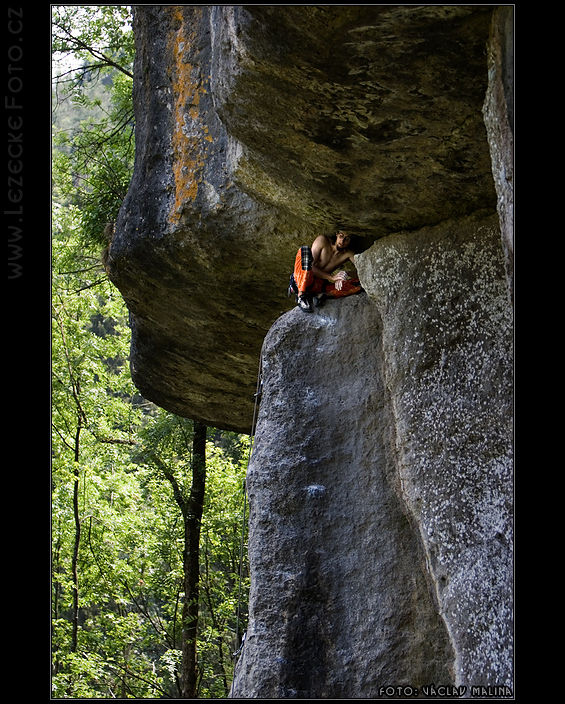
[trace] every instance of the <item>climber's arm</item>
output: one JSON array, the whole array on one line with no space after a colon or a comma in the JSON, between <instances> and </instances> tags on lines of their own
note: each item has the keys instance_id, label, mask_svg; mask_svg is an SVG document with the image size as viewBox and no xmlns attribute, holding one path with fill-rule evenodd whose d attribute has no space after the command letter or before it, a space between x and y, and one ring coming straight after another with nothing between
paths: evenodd
<instances>
[{"instance_id":1,"label":"climber's arm","mask_svg":"<svg viewBox=\"0 0 565 704\"><path fill-rule=\"evenodd\" d=\"M332 262L331 250L328 254L327 249L329 244L326 236L320 235L314 241L311 247L313 258L312 270L315 276L335 284L337 289L340 290L342 285L342 281L349 278L345 271L341 271L334 275L332 272L336 267ZM328 265L332 268L327 269Z\"/></svg>"}]
</instances>

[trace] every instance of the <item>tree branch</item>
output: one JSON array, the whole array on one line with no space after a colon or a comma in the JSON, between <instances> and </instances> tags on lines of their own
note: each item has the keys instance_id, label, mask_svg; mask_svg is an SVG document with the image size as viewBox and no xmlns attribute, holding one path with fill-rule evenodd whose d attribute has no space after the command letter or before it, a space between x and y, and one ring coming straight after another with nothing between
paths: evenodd
<instances>
[{"instance_id":1,"label":"tree branch","mask_svg":"<svg viewBox=\"0 0 565 704\"><path fill-rule=\"evenodd\" d=\"M173 473L165 463L160 459L156 453L152 452L150 454L151 458L159 468L170 483L172 487L175 499L184 516L188 508L188 502L184 496L182 491Z\"/></svg>"},{"instance_id":2,"label":"tree branch","mask_svg":"<svg viewBox=\"0 0 565 704\"><path fill-rule=\"evenodd\" d=\"M123 73L133 79L133 74L101 51L88 45L82 40L72 35L65 27L56 22L54 26L59 28L66 36L69 42L76 47L75 51L84 50L91 54L95 59L103 61L103 65L100 67L108 66L112 67Z\"/></svg>"}]
</instances>

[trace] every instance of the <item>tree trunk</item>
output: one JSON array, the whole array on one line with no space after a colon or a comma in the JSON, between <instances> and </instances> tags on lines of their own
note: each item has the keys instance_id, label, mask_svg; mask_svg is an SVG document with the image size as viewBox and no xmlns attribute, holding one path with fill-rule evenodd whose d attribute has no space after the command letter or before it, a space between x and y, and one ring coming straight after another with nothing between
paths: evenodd
<instances>
[{"instance_id":1,"label":"tree trunk","mask_svg":"<svg viewBox=\"0 0 565 704\"><path fill-rule=\"evenodd\" d=\"M79 506L79 498L80 476L79 464L80 452L80 436L82 425L82 417L79 411L78 415L77 426L75 435L74 462L73 506L73 510L75 529L75 533L72 560L73 603L72 612L72 629L71 644L70 648L71 652L76 652L78 647L79 594L78 575L78 561L81 533L81 528Z\"/></svg>"},{"instance_id":2,"label":"tree trunk","mask_svg":"<svg viewBox=\"0 0 565 704\"><path fill-rule=\"evenodd\" d=\"M199 554L200 532L205 490L206 463L205 459L206 437L206 425L194 421L192 464L192 483L190 496L183 512L185 537L183 561L185 595L182 618L183 628L181 691L182 698L197 698L197 656L196 645L198 621L199 591Z\"/></svg>"}]
</instances>

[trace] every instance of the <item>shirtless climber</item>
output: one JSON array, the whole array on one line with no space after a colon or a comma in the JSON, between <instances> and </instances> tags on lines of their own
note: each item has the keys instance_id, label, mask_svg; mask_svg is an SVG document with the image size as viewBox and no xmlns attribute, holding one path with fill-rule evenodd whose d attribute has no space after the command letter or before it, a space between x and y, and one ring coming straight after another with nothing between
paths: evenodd
<instances>
[{"instance_id":1,"label":"shirtless climber","mask_svg":"<svg viewBox=\"0 0 565 704\"><path fill-rule=\"evenodd\" d=\"M351 237L340 229L332 239L322 234L316 238L311 247L303 246L298 250L295 260L294 271L290 279L289 293L296 293L298 306L309 313L313 310L313 303L318 306L322 304L325 297L336 298L359 293L362 289L356 275L352 277L341 267L349 261L354 264L354 253L349 247Z\"/></svg>"}]
</instances>

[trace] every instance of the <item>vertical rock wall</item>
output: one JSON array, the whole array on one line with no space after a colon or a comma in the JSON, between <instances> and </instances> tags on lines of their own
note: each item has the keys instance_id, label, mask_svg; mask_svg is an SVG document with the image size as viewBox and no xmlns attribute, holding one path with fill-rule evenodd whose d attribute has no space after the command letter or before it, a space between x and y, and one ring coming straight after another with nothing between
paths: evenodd
<instances>
[{"instance_id":1,"label":"vertical rock wall","mask_svg":"<svg viewBox=\"0 0 565 704\"><path fill-rule=\"evenodd\" d=\"M459 685L512 685L513 588L513 323L497 216L469 218L413 233L397 234L379 242L359 258L359 269L366 291L379 310L383 323L384 382L389 394L394 421L397 470L403 494L419 528L438 595L441 612L447 624L456 654L456 680Z\"/></svg>"},{"instance_id":2,"label":"vertical rock wall","mask_svg":"<svg viewBox=\"0 0 565 704\"><path fill-rule=\"evenodd\" d=\"M405 686L421 691L427 685L512 687L512 615L511 320L497 217L492 215L454 221L420 231L386 237L357 259L366 294L329 303L310 316L297 309L280 317L266 337L263 349L264 388L248 482L251 512L249 545L252 583L249 630L233 684L233 697L368 698L382 696L386 686Z\"/></svg>"},{"instance_id":3,"label":"vertical rock wall","mask_svg":"<svg viewBox=\"0 0 565 704\"><path fill-rule=\"evenodd\" d=\"M175 413L241 432L249 432L257 357L264 335L264 391L249 478L252 587L248 636L233 682L234 697L377 697L385 686L423 687L427 684L511 686L512 678L512 325L507 283L512 289L512 9L475 6L136 6L136 167L109 251L108 267L132 314L132 374L143 395ZM311 316L294 309L275 320L287 305L284 293L295 249L337 221L363 241L357 265L367 294L329 304Z\"/></svg>"},{"instance_id":4,"label":"vertical rock wall","mask_svg":"<svg viewBox=\"0 0 565 704\"><path fill-rule=\"evenodd\" d=\"M513 7L503 6L495 9L492 16L489 40L487 46L488 68L488 84L483 107L483 113L490 151L493 177L497 195L497 209L500 219L503 248L505 256L510 295L513 296L514 273L514 199L513 192L514 170L514 107L513 103L514 93L514 24Z\"/></svg>"},{"instance_id":5,"label":"vertical rock wall","mask_svg":"<svg viewBox=\"0 0 565 704\"><path fill-rule=\"evenodd\" d=\"M252 461L249 467L251 596L249 628L233 688L233 697L274 698L324 698L375 697L385 684L422 685L430 681L453 682L453 654L445 626L438 611L419 537L395 485L390 407L381 375L380 326L378 312L365 294L330 303L311 316L297 309L279 318L265 340L263 355L263 394Z\"/></svg>"}]
</instances>

